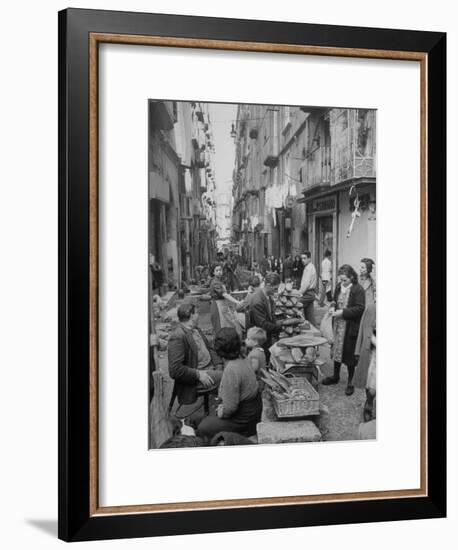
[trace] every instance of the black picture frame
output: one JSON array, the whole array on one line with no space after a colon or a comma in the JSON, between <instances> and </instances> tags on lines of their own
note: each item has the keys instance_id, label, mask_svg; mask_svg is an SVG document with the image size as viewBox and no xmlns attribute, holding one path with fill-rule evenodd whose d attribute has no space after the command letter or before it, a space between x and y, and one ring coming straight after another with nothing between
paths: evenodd
<instances>
[{"instance_id":1,"label":"black picture frame","mask_svg":"<svg viewBox=\"0 0 458 550\"><path fill-rule=\"evenodd\" d=\"M445 517L446 511L446 146L446 33L277 22L75 9L68 9L59 13L59 377L59 539L74 541L292 527ZM435 345L427 347L426 391L424 397L427 410L426 442L427 488L425 496L368 500L332 501L266 506L141 513L93 514L90 502L90 426L91 422L89 357L90 353L90 192L89 182L90 152L90 33L168 37L289 45L303 45L320 48L367 50L391 52L415 52L424 54L427 64L425 105L427 128L425 139L427 198L425 209L427 285L422 289L426 318L434 321L427 324L427 340Z\"/></svg>"}]
</instances>

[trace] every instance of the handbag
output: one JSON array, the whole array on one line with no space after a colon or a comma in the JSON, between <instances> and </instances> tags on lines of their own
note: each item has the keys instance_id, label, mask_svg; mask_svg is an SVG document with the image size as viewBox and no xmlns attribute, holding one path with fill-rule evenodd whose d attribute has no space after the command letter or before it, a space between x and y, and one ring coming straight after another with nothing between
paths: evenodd
<instances>
[{"instance_id":1,"label":"handbag","mask_svg":"<svg viewBox=\"0 0 458 550\"><path fill-rule=\"evenodd\" d=\"M334 340L333 323L333 319L332 315L328 312L326 312L320 324L320 331L322 335L328 342L328 343L332 344Z\"/></svg>"}]
</instances>

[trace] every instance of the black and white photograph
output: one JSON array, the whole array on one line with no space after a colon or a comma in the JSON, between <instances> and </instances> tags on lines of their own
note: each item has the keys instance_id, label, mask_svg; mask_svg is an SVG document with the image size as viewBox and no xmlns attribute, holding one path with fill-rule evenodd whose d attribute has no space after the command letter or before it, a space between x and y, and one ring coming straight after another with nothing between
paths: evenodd
<instances>
[{"instance_id":1,"label":"black and white photograph","mask_svg":"<svg viewBox=\"0 0 458 550\"><path fill-rule=\"evenodd\" d=\"M283 444L376 439L376 256L376 165L376 109L363 108L220 103L149 98L148 103L148 127L149 420L148 449L241 445Z\"/></svg>"},{"instance_id":2,"label":"black and white photograph","mask_svg":"<svg viewBox=\"0 0 458 550\"><path fill-rule=\"evenodd\" d=\"M53 1L45 2L7 2L3 8L2 165L2 344L0 348L2 370L1 549L55 550L64 543L87 542L115 550L125 542L131 550L154 550L315 549L385 550L404 541L420 550L458 539L458 429L457 369L450 365L458 322L457 254L458 134L448 120L458 120L458 30L453 2L411 3L387 0L378 9L361 0L318 2L141 0Z\"/></svg>"}]
</instances>

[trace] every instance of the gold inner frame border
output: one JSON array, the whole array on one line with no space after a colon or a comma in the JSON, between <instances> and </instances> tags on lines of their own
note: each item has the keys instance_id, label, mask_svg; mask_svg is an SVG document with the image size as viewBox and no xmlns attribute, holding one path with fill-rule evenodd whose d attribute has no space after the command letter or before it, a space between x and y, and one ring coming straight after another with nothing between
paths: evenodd
<instances>
[{"instance_id":1,"label":"gold inner frame border","mask_svg":"<svg viewBox=\"0 0 458 550\"><path fill-rule=\"evenodd\" d=\"M90 308L89 323L90 439L90 469L89 510L90 516L117 515L194 510L202 510L334 502L424 497L428 495L427 456L428 445L427 434L428 410L427 406L428 340L427 336L428 322L428 283L427 270L428 248L428 205L427 156L428 55L423 52L416 52L329 47L238 41L98 33L90 32L89 37L89 247L89 292ZM98 301L99 283L98 260L99 251L98 202L98 109L99 105L98 88L99 75L98 46L102 43L222 50L342 57L416 61L420 63L421 108L420 153L420 215L421 219L420 234L420 302L421 306L420 341L421 348L420 427L420 488L413 489L315 495L289 496L133 505L99 506L99 500L98 395L99 391L98 376Z\"/></svg>"}]
</instances>

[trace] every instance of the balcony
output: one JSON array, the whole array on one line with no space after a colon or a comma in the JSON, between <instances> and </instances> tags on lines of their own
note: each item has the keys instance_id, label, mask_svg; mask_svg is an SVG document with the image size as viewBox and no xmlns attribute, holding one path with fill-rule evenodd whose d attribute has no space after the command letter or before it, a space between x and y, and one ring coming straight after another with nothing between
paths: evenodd
<instances>
[{"instance_id":1,"label":"balcony","mask_svg":"<svg viewBox=\"0 0 458 550\"><path fill-rule=\"evenodd\" d=\"M192 201L191 210L192 216L199 216L201 211L201 205L199 200L197 199L193 199Z\"/></svg>"},{"instance_id":2,"label":"balcony","mask_svg":"<svg viewBox=\"0 0 458 550\"><path fill-rule=\"evenodd\" d=\"M375 161L376 149L375 143L376 127L376 116L374 110L362 109L332 109L330 115L332 155L331 185L337 185L356 178L365 179L372 179L376 177L376 165Z\"/></svg>"},{"instance_id":3,"label":"balcony","mask_svg":"<svg viewBox=\"0 0 458 550\"><path fill-rule=\"evenodd\" d=\"M199 122L204 123L204 113L200 107L196 109L195 114Z\"/></svg>"},{"instance_id":4,"label":"balcony","mask_svg":"<svg viewBox=\"0 0 458 550\"><path fill-rule=\"evenodd\" d=\"M302 179L304 183L304 191L314 187L331 185L331 154L330 147L318 147L310 153L302 169Z\"/></svg>"},{"instance_id":5,"label":"balcony","mask_svg":"<svg viewBox=\"0 0 458 550\"><path fill-rule=\"evenodd\" d=\"M201 151L197 151L195 155L195 159L194 159L196 167L200 169L205 168L206 164L205 160L205 156Z\"/></svg>"},{"instance_id":6,"label":"balcony","mask_svg":"<svg viewBox=\"0 0 458 550\"><path fill-rule=\"evenodd\" d=\"M268 136L266 141L263 147L263 164L268 167L272 168L277 166L279 158L278 146L278 142L276 137Z\"/></svg>"},{"instance_id":7,"label":"balcony","mask_svg":"<svg viewBox=\"0 0 458 550\"><path fill-rule=\"evenodd\" d=\"M207 189L207 183L206 172L204 168L200 168L199 171L200 187L201 191L206 191Z\"/></svg>"},{"instance_id":8,"label":"balcony","mask_svg":"<svg viewBox=\"0 0 458 550\"><path fill-rule=\"evenodd\" d=\"M168 181L164 177L161 173L154 171L150 171L149 175L149 179L150 199L155 199L167 204L170 203L170 186Z\"/></svg>"},{"instance_id":9,"label":"balcony","mask_svg":"<svg viewBox=\"0 0 458 550\"><path fill-rule=\"evenodd\" d=\"M191 142L194 148L197 149L199 148L199 129L197 125L195 124L191 124Z\"/></svg>"}]
</instances>

